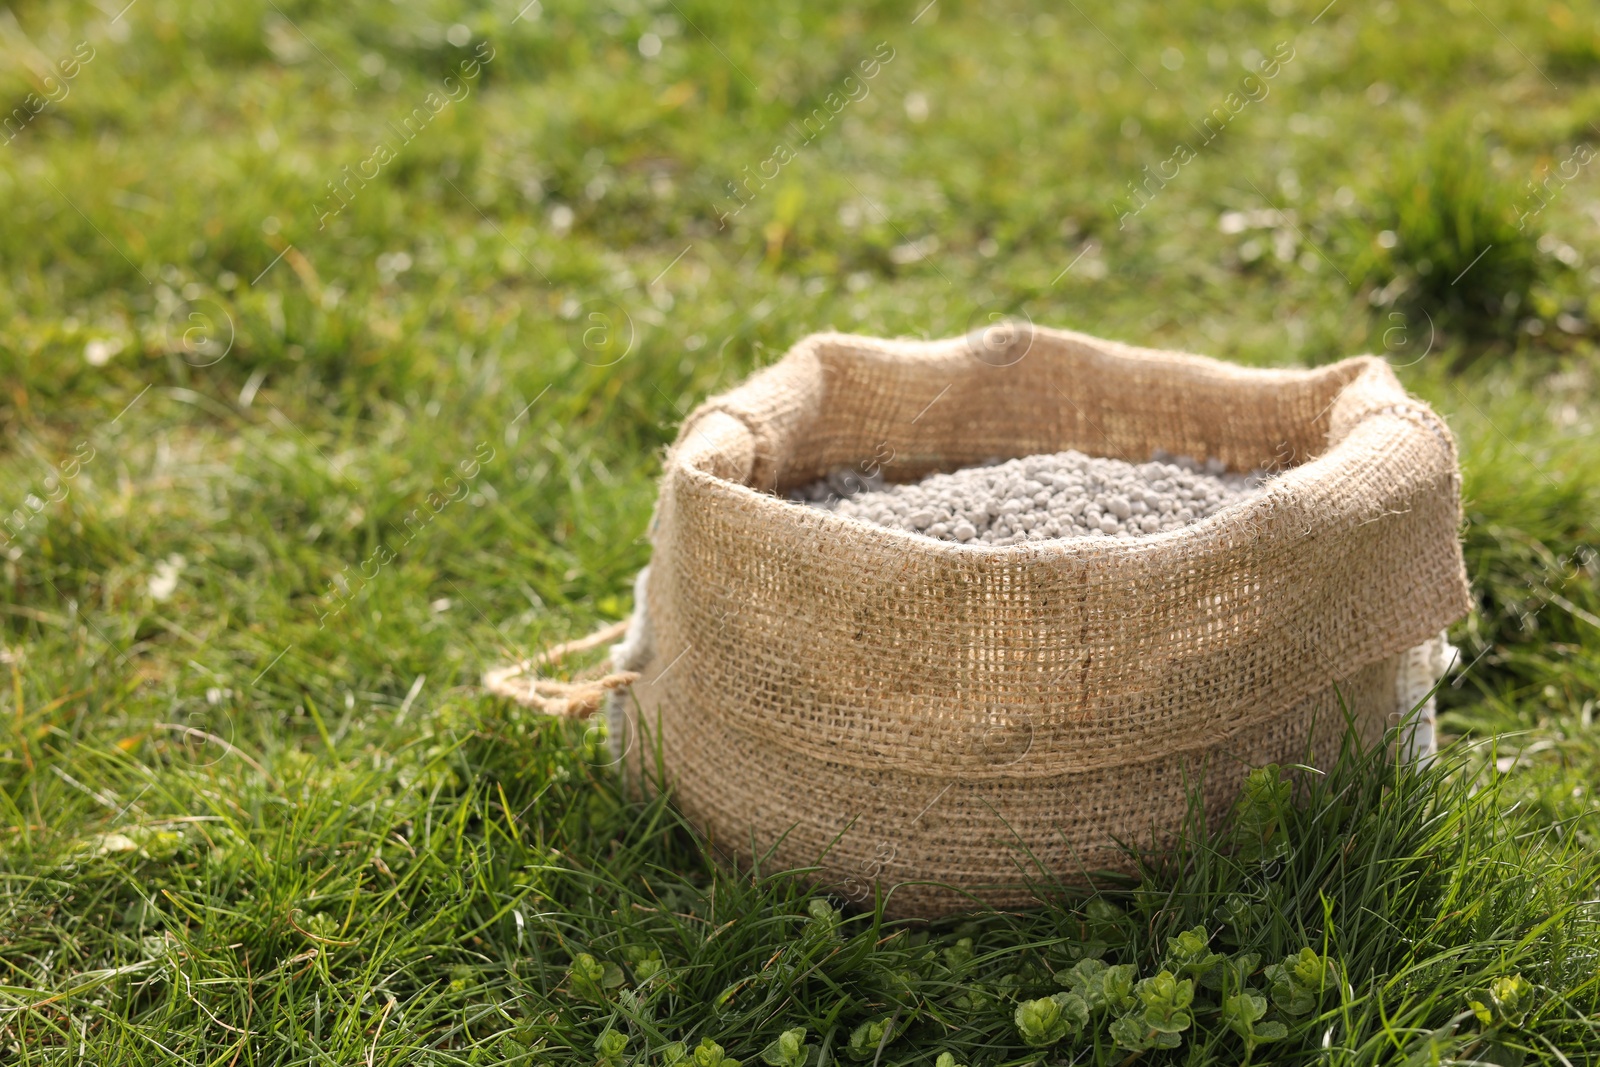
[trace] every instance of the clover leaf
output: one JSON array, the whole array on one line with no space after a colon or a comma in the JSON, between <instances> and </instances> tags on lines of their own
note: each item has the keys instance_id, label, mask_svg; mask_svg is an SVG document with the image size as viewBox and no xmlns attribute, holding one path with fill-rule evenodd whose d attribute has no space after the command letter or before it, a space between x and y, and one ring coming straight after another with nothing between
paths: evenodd
<instances>
[{"instance_id":1,"label":"clover leaf","mask_svg":"<svg viewBox=\"0 0 1600 1067\"><path fill-rule=\"evenodd\" d=\"M704 1038L691 1054L689 1058L694 1067L741 1067L740 1062L726 1056L722 1047L709 1038Z\"/></svg>"},{"instance_id":2,"label":"clover leaf","mask_svg":"<svg viewBox=\"0 0 1600 1067\"><path fill-rule=\"evenodd\" d=\"M1228 959L1225 955L1211 951L1209 947L1209 936L1203 924L1181 933L1176 937L1167 939L1167 951L1166 962L1178 973L1200 980Z\"/></svg>"},{"instance_id":3,"label":"clover leaf","mask_svg":"<svg viewBox=\"0 0 1600 1067\"><path fill-rule=\"evenodd\" d=\"M595 1046L600 1062L608 1067L619 1067L624 1062L623 1053L629 1041L627 1034L614 1030L607 1030L598 1037Z\"/></svg>"},{"instance_id":4,"label":"clover leaf","mask_svg":"<svg viewBox=\"0 0 1600 1067\"><path fill-rule=\"evenodd\" d=\"M943 949L943 954L947 967L954 973L959 974L964 972L970 965L974 957L974 943L972 938L965 937L958 940L954 945Z\"/></svg>"},{"instance_id":5,"label":"clover leaf","mask_svg":"<svg viewBox=\"0 0 1600 1067\"><path fill-rule=\"evenodd\" d=\"M1034 1000L1026 1000L1019 1004L1014 1014L1014 1022L1025 1044L1038 1048L1047 1047L1081 1031L1088 1022L1090 1011L1082 996L1069 992Z\"/></svg>"},{"instance_id":6,"label":"clover leaf","mask_svg":"<svg viewBox=\"0 0 1600 1067\"><path fill-rule=\"evenodd\" d=\"M1282 821L1289 807L1292 794L1292 783L1282 778L1280 768L1274 763L1249 771L1235 807L1232 834L1240 859L1248 863L1264 863L1286 856L1289 850L1287 838L1280 832Z\"/></svg>"},{"instance_id":7,"label":"clover leaf","mask_svg":"<svg viewBox=\"0 0 1600 1067\"><path fill-rule=\"evenodd\" d=\"M1221 1020L1245 1041L1248 1051L1252 1053L1257 1044L1284 1039L1288 1033L1286 1026L1278 1021L1260 1022L1267 1010L1267 998L1252 991L1245 991L1237 994L1225 996L1222 1001Z\"/></svg>"},{"instance_id":8,"label":"clover leaf","mask_svg":"<svg viewBox=\"0 0 1600 1067\"><path fill-rule=\"evenodd\" d=\"M1188 1009L1193 1000L1194 984L1190 979L1179 980L1168 971L1164 970L1156 976L1139 982L1135 989L1135 994L1144 1006L1144 1019L1152 1028L1164 1033L1181 1033L1192 1024L1192 1015Z\"/></svg>"},{"instance_id":9,"label":"clover leaf","mask_svg":"<svg viewBox=\"0 0 1600 1067\"><path fill-rule=\"evenodd\" d=\"M810 1048L805 1041L807 1032L804 1026L784 1031L760 1053L762 1060L771 1067L804 1067Z\"/></svg>"},{"instance_id":10,"label":"clover leaf","mask_svg":"<svg viewBox=\"0 0 1600 1067\"><path fill-rule=\"evenodd\" d=\"M1059 980L1082 999L1091 1012L1108 1009L1114 1012L1124 1012L1133 1006L1132 990L1137 972L1133 965L1108 965L1097 959L1085 959L1080 961Z\"/></svg>"},{"instance_id":11,"label":"clover leaf","mask_svg":"<svg viewBox=\"0 0 1600 1067\"><path fill-rule=\"evenodd\" d=\"M1534 986L1518 974L1493 979L1486 992L1478 995L1469 1001L1469 1006L1483 1026L1498 1026L1517 1027L1522 1024L1531 1008L1535 990Z\"/></svg>"},{"instance_id":12,"label":"clover leaf","mask_svg":"<svg viewBox=\"0 0 1600 1067\"><path fill-rule=\"evenodd\" d=\"M852 1032L847 1045L847 1050L853 1059L866 1060L875 1058L880 1048L888 1044L894 1038L893 1017L880 1017L860 1024Z\"/></svg>"},{"instance_id":13,"label":"clover leaf","mask_svg":"<svg viewBox=\"0 0 1600 1067\"><path fill-rule=\"evenodd\" d=\"M841 912L830 905L824 898L814 897L808 903L808 920L807 927L825 937L836 937L841 921Z\"/></svg>"},{"instance_id":14,"label":"clover leaf","mask_svg":"<svg viewBox=\"0 0 1600 1067\"><path fill-rule=\"evenodd\" d=\"M574 995L582 999L601 1004L607 999L606 991L624 985L625 977L619 966L610 962L601 963L588 953L577 953L569 967L567 977L569 987Z\"/></svg>"},{"instance_id":15,"label":"clover leaf","mask_svg":"<svg viewBox=\"0 0 1600 1067\"><path fill-rule=\"evenodd\" d=\"M629 946L623 950L623 954L638 981L645 982L663 969L664 964L659 950L640 946Z\"/></svg>"},{"instance_id":16,"label":"clover leaf","mask_svg":"<svg viewBox=\"0 0 1600 1067\"><path fill-rule=\"evenodd\" d=\"M1193 1024L1193 1016L1190 1008L1194 994L1194 981L1187 978L1180 980L1169 971L1164 970L1154 977L1142 980L1133 989L1140 1005L1111 1024L1111 1034L1117 1044L1134 1051L1156 1048L1177 1048L1182 1042L1181 1034Z\"/></svg>"},{"instance_id":17,"label":"clover leaf","mask_svg":"<svg viewBox=\"0 0 1600 1067\"><path fill-rule=\"evenodd\" d=\"M1263 975L1271 985L1272 1003L1288 1015L1303 1015L1315 1010L1325 992L1338 986L1338 966L1328 957L1320 955L1307 946L1296 955L1288 957L1281 963L1267 968Z\"/></svg>"}]
</instances>

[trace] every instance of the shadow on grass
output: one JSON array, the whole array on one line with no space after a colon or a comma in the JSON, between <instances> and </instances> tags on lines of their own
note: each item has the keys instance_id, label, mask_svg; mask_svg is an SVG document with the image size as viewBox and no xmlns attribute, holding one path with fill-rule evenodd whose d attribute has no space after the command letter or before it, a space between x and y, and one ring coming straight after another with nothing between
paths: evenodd
<instances>
[{"instance_id":1,"label":"shadow on grass","mask_svg":"<svg viewBox=\"0 0 1600 1067\"><path fill-rule=\"evenodd\" d=\"M855 1058L887 1064L922 1062L948 1051L957 1063L1024 1062L1045 1047L1048 1062L1123 1063L1133 1052L1192 1063L1272 1062L1561 1062L1556 1051L1599 1050L1595 965L1600 944L1591 898L1600 865L1563 827L1523 820L1485 745L1458 745L1421 769L1390 760L1396 729L1367 748L1351 733L1332 768L1259 769L1229 819L1210 826L1197 800L1181 839L1170 849L1134 853L1140 875L1093 890L1041 883L1036 909L984 910L937 922L885 920L882 903L851 914L807 888L808 871L736 873L716 861L664 799L627 807L604 870L549 866L545 884L566 931L550 951L616 963L613 987L576 990L568 970L547 970L535 996L540 1019L519 1031L526 1048L568 1043L582 1059L604 1032L627 1033L629 1056L710 1037L735 1056L755 1056L782 1032L805 1028L813 1063ZM1127 978L1127 990L1107 992L1105 973ZM1294 975L1322 974L1310 991ZM649 959L646 976L630 961Z\"/></svg>"}]
</instances>

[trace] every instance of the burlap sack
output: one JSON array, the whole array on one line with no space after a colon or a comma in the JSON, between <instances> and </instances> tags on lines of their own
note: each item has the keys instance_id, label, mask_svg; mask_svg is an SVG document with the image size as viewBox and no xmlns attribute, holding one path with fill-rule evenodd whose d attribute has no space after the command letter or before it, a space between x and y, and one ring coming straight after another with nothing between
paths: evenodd
<instances>
[{"instance_id":1,"label":"burlap sack","mask_svg":"<svg viewBox=\"0 0 1600 1067\"><path fill-rule=\"evenodd\" d=\"M1412 665L1441 659L1441 629L1468 611L1455 446L1444 421L1406 393L1383 361L1363 356L1313 370L1248 370L1197 356L1135 348L1071 333L1028 328L923 344L830 334L805 338L783 360L690 415L665 463L648 574L639 584L639 615L613 660L640 675L612 726L630 772L647 781L660 763L684 812L720 847L767 870L816 866L819 881L857 899L882 886L892 915L935 915L980 902L1025 904L1029 884L1127 866L1120 843L1157 843L1183 824L1189 792L1200 785L1214 812L1229 803L1248 767L1333 758L1350 713L1366 738L1377 738L1418 684ZM1005 547L948 543L848 520L774 495L867 460L896 482L987 460L1068 449L1143 462L1155 450L1282 472L1256 497L1182 530L1138 539L1049 540Z\"/></svg>"}]
</instances>

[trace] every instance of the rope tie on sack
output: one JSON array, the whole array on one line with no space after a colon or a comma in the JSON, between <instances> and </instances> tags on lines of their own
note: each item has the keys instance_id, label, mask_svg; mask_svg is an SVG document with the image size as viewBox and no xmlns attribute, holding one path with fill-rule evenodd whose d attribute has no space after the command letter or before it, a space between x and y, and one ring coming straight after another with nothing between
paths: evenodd
<instances>
[{"instance_id":1,"label":"rope tie on sack","mask_svg":"<svg viewBox=\"0 0 1600 1067\"><path fill-rule=\"evenodd\" d=\"M600 708L610 691L632 685L640 677L636 671L616 671L585 679L582 675L569 682L539 677L537 671L540 667L556 665L569 654L583 652L621 637L628 628L629 620L622 620L603 627L584 637L557 644L531 659L489 671L484 678L484 685L491 692L534 710L554 716L579 719L587 718ZM605 669L610 663L609 656L589 672Z\"/></svg>"}]
</instances>

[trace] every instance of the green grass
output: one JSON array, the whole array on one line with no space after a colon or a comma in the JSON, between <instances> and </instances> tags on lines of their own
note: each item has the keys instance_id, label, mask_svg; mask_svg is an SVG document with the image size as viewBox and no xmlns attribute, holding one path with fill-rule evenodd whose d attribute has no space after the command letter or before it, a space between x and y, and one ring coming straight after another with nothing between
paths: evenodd
<instances>
[{"instance_id":1,"label":"green grass","mask_svg":"<svg viewBox=\"0 0 1600 1067\"><path fill-rule=\"evenodd\" d=\"M1594 277L1598 170L1568 165L1581 142L1600 143L1600 14L1591 5L1323 3L1173 5L568 3L473 5L142 0L131 7L16 2L0 14L0 107L57 97L0 138L0 626L0 1063L597 1063L620 1033L641 1066L710 1038L747 1065L793 1027L832 1065L864 1023L894 1019L879 1064L1125 1063L1104 1018L1050 1050L1029 1050L1014 1020L1019 1002L1067 991L1056 976L1093 953L1154 976L1178 933L1202 923L1216 950L1271 965L1306 946L1333 959L1341 984L1252 1054L1255 1063L1589 1062L1600 1056L1596 912L1600 571ZM1183 845L1101 896L920 926L827 911L799 877L722 871L667 804L625 800L591 734L515 712L477 691L482 668L626 613L663 448L687 409L820 328L927 337L958 333L994 309L1142 344L1185 348L1253 364L1310 364L1375 350L1450 420L1462 447L1467 555L1480 609L1453 631L1473 669L1441 694L1446 729L1468 739L1424 773L1355 753L1266 818L1290 852L1258 860L1230 828L1194 826ZM1204 992L1181 1048L1139 1062L1238 1063L1246 1048ZM1196 154L1119 227L1130 193L1183 139ZM1526 1014L1484 1001L1490 983L1517 974L1534 987ZM1295 54L1274 77L1241 90L1247 66L1285 41ZM1252 98L1207 145L1194 127L1245 89ZM396 149L369 181L349 179L383 140Z\"/></svg>"}]
</instances>

